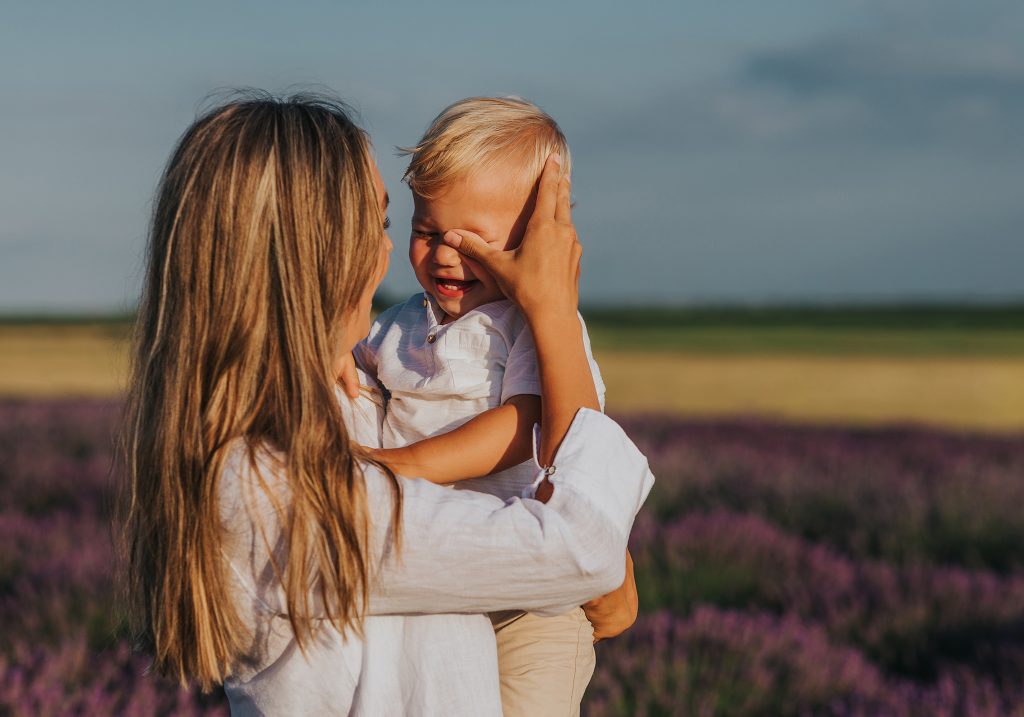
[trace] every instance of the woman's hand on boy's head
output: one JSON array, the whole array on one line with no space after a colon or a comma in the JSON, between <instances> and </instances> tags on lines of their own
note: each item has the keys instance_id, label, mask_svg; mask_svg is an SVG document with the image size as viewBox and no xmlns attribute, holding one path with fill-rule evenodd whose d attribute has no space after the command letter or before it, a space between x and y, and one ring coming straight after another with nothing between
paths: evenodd
<instances>
[{"instance_id":1,"label":"woman's hand on boy's head","mask_svg":"<svg viewBox=\"0 0 1024 717\"><path fill-rule=\"evenodd\" d=\"M547 162L539 182L536 204L522 241L516 249L508 251L497 250L471 231L455 230L446 232L442 239L465 257L479 264L494 277L503 293L518 304L528 316L538 312L576 312L578 301L578 284L582 249L578 241L571 216L569 179L561 174L561 159L553 154Z\"/></svg>"}]
</instances>

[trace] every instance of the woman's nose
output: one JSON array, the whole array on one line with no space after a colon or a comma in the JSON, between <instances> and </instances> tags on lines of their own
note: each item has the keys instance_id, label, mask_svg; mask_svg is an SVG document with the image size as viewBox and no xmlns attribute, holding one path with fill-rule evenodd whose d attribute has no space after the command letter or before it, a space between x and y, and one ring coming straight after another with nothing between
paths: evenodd
<instances>
[{"instance_id":1,"label":"woman's nose","mask_svg":"<svg viewBox=\"0 0 1024 717\"><path fill-rule=\"evenodd\" d=\"M433 257L435 263L444 266L458 266L461 262L461 258L458 251L449 246L442 241L438 241L434 248Z\"/></svg>"}]
</instances>

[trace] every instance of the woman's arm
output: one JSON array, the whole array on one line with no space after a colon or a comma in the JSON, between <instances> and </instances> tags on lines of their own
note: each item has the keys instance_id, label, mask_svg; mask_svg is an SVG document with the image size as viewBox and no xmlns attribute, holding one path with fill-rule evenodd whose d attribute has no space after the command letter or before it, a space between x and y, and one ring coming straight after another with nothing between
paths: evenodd
<instances>
[{"instance_id":1,"label":"woman's arm","mask_svg":"<svg viewBox=\"0 0 1024 717\"><path fill-rule=\"evenodd\" d=\"M532 333L539 367L541 387L541 464L547 467L579 408L601 409L585 347L577 307L581 250L571 218L569 179L560 174L561 159L554 155L547 162L537 188L536 205L521 243L514 251L496 250L470 231L447 231L443 240L458 250L475 271L482 268L494 277L502 291L521 308ZM536 420L530 400L524 399L486 412L455 431L399 449L391 449L375 454L401 473L423 477L436 482L447 482L487 474L518 463L527 456L532 440L530 428ZM551 484L543 483L536 497L545 501Z\"/></svg>"},{"instance_id":2,"label":"woman's arm","mask_svg":"<svg viewBox=\"0 0 1024 717\"><path fill-rule=\"evenodd\" d=\"M368 467L366 477L371 510L378 519L372 530L378 577L369 604L370 614L457 612L470 613L509 609L527 609L547 614L560 614L596 596L615 591L624 581L626 541L635 515L654 481L644 458L618 425L602 414L585 409L576 416L554 460L553 493L547 505L532 500L503 502L496 497L469 491L452 491L423 480L403 480L402 546L399 552L390 541L390 489L382 475Z\"/></svg>"},{"instance_id":3,"label":"woman's arm","mask_svg":"<svg viewBox=\"0 0 1024 717\"><path fill-rule=\"evenodd\" d=\"M478 265L492 275L504 293L520 307L530 327L535 343L542 387L541 464L549 464L579 408L601 410L583 343L582 331L577 312L581 249L571 218L569 178L561 175L561 161L557 154L548 159L538 185L535 208L521 244L513 251L496 250L472 232L460 230L446 232L444 241L459 251L475 271ZM542 501L547 494L547 484L537 495Z\"/></svg>"},{"instance_id":4,"label":"woman's arm","mask_svg":"<svg viewBox=\"0 0 1024 717\"><path fill-rule=\"evenodd\" d=\"M445 239L490 271L510 298L520 305L533 331L537 347L543 396L541 458L550 475L537 487L537 500L502 500L470 491L452 491L426 481L403 480L402 551L391 542L391 489L387 479L371 465L365 469L368 510L372 519L369 549L376 580L368 606L369 613L474 613L517 608L557 614L619 587L624 581L624 554L633 519L654 481L644 457L616 423L596 410L599 405L585 354L576 311L580 250L569 216L569 181L558 179L558 165L549 159L539 186L535 213L518 250L498 253L470 233L447 234ZM272 572L259 562L246 565L243 574L253 575L257 599L278 611Z\"/></svg>"},{"instance_id":5,"label":"woman's arm","mask_svg":"<svg viewBox=\"0 0 1024 717\"><path fill-rule=\"evenodd\" d=\"M565 610L597 595L612 594L591 607L603 618L614 617L619 623L632 581L625 578L625 545L634 517L653 481L644 458L616 424L602 416L577 312L581 249L571 219L569 182L554 159L549 159L538 186L535 210L519 248L510 252L497 251L469 231L446 232L444 240L494 277L505 294L521 308L532 332L540 371L542 406L540 461L550 475L537 487L537 498L549 504L515 501L505 504L490 497L442 490L422 482L407 483L405 512L402 568L383 577L383 595L371 601L371 611L445 610L474 612L509 608ZM449 502L464 496L475 502Z\"/></svg>"},{"instance_id":6,"label":"woman's arm","mask_svg":"<svg viewBox=\"0 0 1024 717\"><path fill-rule=\"evenodd\" d=\"M372 576L369 614L476 613L509 609L527 609L550 615L560 614L623 584L626 543L636 513L654 482L645 458L615 422L598 412L583 409L574 419L555 457L554 492L547 505L531 500L502 501L496 497L472 491L454 491L426 481L402 479L401 550L392 543L392 492L389 479L373 465L363 466L368 506L371 519L368 553ZM226 470L220 487L226 544L223 549L239 586L264 613L286 614L283 590L270 564L267 540L279 563L284 557L280 517L273 501L267 491L286 490L279 463L267 458L259 467L263 479L255 477L241 451ZM361 433L359 422L371 423L374 417L356 411L347 416L353 436Z\"/></svg>"},{"instance_id":7,"label":"woman's arm","mask_svg":"<svg viewBox=\"0 0 1024 717\"><path fill-rule=\"evenodd\" d=\"M480 263L496 278L504 293L515 301L524 312L533 335L539 365L543 399L540 462L551 471L553 457L580 407L602 410L585 349L582 325L577 313L580 248L572 222L568 177L560 177L555 189L553 162L549 160L539 184L536 207L522 244L516 252L496 252L471 232L448 232L444 239L469 258ZM588 602L584 608L595 629L596 640L620 634L635 621L638 604L631 557L626 551L625 579L612 591ZM538 486L537 499L545 501L551 498L552 484L546 479ZM543 247L533 239L538 235L549 237ZM530 283L530 277L539 278L539 282Z\"/></svg>"}]
</instances>

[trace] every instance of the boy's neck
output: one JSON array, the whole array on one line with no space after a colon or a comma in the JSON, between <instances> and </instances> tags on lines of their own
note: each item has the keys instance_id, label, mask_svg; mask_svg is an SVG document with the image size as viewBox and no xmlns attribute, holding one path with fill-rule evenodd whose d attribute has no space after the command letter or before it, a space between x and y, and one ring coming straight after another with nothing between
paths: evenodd
<instances>
[{"instance_id":1,"label":"boy's neck","mask_svg":"<svg viewBox=\"0 0 1024 717\"><path fill-rule=\"evenodd\" d=\"M431 302L436 310L439 325L446 325L454 322L463 316L491 303L506 300L507 297L502 296L474 307L465 313L459 316L452 315L446 312L441 308L436 300L427 292L427 300Z\"/></svg>"}]
</instances>

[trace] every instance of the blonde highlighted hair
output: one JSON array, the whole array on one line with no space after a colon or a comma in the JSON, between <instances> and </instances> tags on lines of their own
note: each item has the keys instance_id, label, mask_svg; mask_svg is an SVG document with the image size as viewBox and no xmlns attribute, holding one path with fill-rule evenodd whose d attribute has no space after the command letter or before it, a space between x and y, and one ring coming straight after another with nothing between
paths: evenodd
<instances>
[{"instance_id":1,"label":"blonde highlighted hair","mask_svg":"<svg viewBox=\"0 0 1024 717\"><path fill-rule=\"evenodd\" d=\"M568 144L558 124L538 106L518 97L471 97L459 101L446 108L433 120L417 145L399 149L400 154L412 156L403 178L417 195L430 199L437 197L454 183L480 171L486 171L500 165L511 167L523 184L529 187L540 175L547 157L555 151L562 156L562 172L568 174L572 168Z\"/></svg>"},{"instance_id":2,"label":"blonde highlighted hair","mask_svg":"<svg viewBox=\"0 0 1024 717\"><path fill-rule=\"evenodd\" d=\"M368 141L341 103L320 97L248 95L205 113L182 136L160 181L150 233L145 283L138 316L124 432L124 461L129 485L123 525L127 580L137 638L153 654L156 669L183 683L195 679L204 689L224 680L243 657L251 638L237 611L221 550L224 540L218 497L220 475L231 448L245 445L254 469L257 453L267 448L282 456L285 504L280 518L285 555L273 564L285 593L287 613L300 649L308 645L321 616L342 631L360 626L368 592L368 515L359 448L346 433L335 392L334 366L345 320L378 270L385 239ZM400 500L398 484L390 473L395 494L393 521L397 531Z\"/></svg>"}]
</instances>

